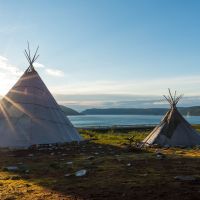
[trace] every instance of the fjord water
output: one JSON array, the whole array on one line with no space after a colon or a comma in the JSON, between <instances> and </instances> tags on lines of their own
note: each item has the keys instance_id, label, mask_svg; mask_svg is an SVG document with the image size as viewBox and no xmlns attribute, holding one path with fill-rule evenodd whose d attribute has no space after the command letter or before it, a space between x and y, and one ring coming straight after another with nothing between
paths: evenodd
<instances>
[{"instance_id":1,"label":"fjord water","mask_svg":"<svg viewBox=\"0 0 200 200\"><path fill-rule=\"evenodd\" d=\"M119 127L128 126L141 126L156 125L159 123L163 116L159 115L78 115L76 116L68 116L68 117L74 126L79 128L94 127L104 127L121 126ZM187 121L192 124L200 124L200 116L184 116Z\"/></svg>"}]
</instances>

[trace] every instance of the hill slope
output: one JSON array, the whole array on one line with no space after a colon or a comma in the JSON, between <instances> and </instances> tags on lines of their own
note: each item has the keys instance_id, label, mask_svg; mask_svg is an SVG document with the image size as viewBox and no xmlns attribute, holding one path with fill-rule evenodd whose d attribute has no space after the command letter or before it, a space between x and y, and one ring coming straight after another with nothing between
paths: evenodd
<instances>
[{"instance_id":1,"label":"hill slope","mask_svg":"<svg viewBox=\"0 0 200 200\"><path fill-rule=\"evenodd\" d=\"M60 106L62 110L65 114L65 115L69 116L70 115L82 115L80 113L72 109L62 105L60 105Z\"/></svg>"}]
</instances>

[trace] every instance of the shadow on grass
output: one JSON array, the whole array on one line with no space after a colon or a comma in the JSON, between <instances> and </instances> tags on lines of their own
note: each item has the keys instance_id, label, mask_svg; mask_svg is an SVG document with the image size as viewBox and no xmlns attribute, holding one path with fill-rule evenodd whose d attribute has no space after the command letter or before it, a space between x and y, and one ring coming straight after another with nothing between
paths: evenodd
<instances>
[{"instance_id":1,"label":"shadow on grass","mask_svg":"<svg viewBox=\"0 0 200 200\"><path fill-rule=\"evenodd\" d=\"M0 186L4 191L4 195L2 199L6 199L6 192L8 196L12 194L11 199L32 199L93 199L170 199L198 199L200 190L199 185L194 182L181 182L174 180L174 177L180 175L198 175L200 171L200 159L184 158L174 158L158 160L153 153L146 151L142 151L130 152L121 147L104 144L97 144L92 142L79 145L67 145L52 151L46 150L1 151L1 158L0 163L2 170L0 173ZM20 170L15 172L7 172L2 169L7 166L18 166ZM80 169L87 169L87 174L82 177L77 177L73 174ZM8 175L8 179L4 178Z\"/></svg>"}]
</instances>

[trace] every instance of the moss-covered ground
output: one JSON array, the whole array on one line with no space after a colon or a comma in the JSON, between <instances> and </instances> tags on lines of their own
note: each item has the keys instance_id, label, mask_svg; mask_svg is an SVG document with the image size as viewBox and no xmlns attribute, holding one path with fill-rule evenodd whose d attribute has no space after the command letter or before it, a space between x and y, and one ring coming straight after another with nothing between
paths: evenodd
<instances>
[{"instance_id":1,"label":"moss-covered ground","mask_svg":"<svg viewBox=\"0 0 200 200\"><path fill-rule=\"evenodd\" d=\"M192 149L182 149L174 148L162 149L150 148L141 150L134 148L129 148L129 140L126 139L131 137L136 141L140 141L149 133L150 129L142 129L138 130L106 130L102 131L80 130L84 138L90 140L80 144L70 144L61 146L54 149L11 150L5 149L0 149L0 200L11 200L18 199L22 200L33 199L42 200L49 199L56 200L67 199L71 200L92 199L99 200L104 199L108 200L121 199L136 199L169 200L174 199L179 200L200 199L200 149L196 148ZM73 174L82 169L87 170L87 174L81 177L77 177ZM187 180L181 181L174 177L178 176L187 176L195 180ZM19 168L15 171L9 171L5 169L9 166L15 166ZM160 159L157 155L158 151L163 154L164 158ZM200 127L196 125L196 130Z\"/></svg>"}]
</instances>

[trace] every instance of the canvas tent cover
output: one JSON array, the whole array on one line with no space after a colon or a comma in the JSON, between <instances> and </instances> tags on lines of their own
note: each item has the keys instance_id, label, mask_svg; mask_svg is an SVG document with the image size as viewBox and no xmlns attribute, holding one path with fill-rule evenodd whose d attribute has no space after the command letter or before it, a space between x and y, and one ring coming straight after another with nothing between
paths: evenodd
<instances>
[{"instance_id":1,"label":"canvas tent cover","mask_svg":"<svg viewBox=\"0 0 200 200\"><path fill-rule=\"evenodd\" d=\"M80 135L65 115L53 97L35 69L33 67L31 62L29 67L18 81L8 93L2 100L0 104L0 147L27 147L36 144L44 144L59 143L75 141L81 141L82 139Z\"/></svg>"},{"instance_id":2,"label":"canvas tent cover","mask_svg":"<svg viewBox=\"0 0 200 200\"><path fill-rule=\"evenodd\" d=\"M200 145L200 134L195 130L192 127L184 118L177 109L176 105L180 99L181 97L182 96L176 97L176 93L173 98L170 91L170 96L167 98L165 97L170 104L171 108L170 109L166 114L159 125L155 127L153 131L143 140L143 144L146 145L152 145L171 146L190 147L198 145Z\"/></svg>"}]
</instances>

